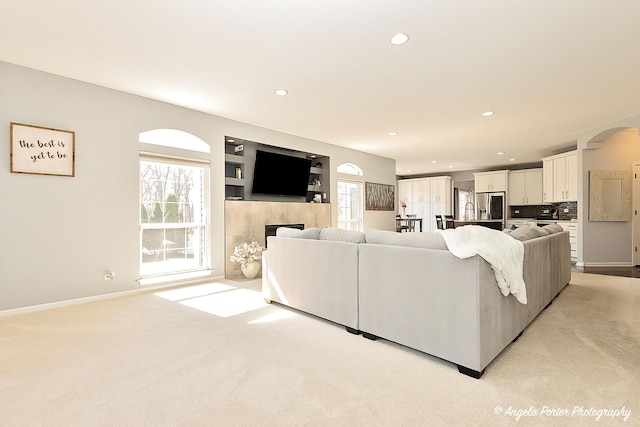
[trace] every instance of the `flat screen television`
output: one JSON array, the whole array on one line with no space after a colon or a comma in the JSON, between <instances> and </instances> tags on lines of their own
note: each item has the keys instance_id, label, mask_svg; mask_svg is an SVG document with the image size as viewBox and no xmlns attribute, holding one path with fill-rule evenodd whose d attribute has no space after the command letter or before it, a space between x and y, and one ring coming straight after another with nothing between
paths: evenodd
<instances>
[{"instance_id":1,"label":"flat screen television","mask_svg":"<svg viewBox=\"0 0 640 427\"><path fill-rule=\"evenodd\" d=\"M308 187L311 163L310 159L257 150L254 172L252 193L263 194L287 196L306 196Z\"/></svg>"}]
</instances>

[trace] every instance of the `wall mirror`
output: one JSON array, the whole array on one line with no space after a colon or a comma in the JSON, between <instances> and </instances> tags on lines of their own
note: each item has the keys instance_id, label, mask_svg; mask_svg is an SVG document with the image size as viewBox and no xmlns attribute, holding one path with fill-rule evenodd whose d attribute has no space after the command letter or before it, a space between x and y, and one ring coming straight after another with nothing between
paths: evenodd
<instances>
[{"instance_id":1,"label":"wall mirror","mask_svg":"<svg viewBox=\"0 0 640 427\"><path fill-rule=\"evenodd\" d=\"M591 170L589 178L590 185L589 190L589 221L629 221L631 200L630 172L617 170Z\"/></svg>"}]
</instances>

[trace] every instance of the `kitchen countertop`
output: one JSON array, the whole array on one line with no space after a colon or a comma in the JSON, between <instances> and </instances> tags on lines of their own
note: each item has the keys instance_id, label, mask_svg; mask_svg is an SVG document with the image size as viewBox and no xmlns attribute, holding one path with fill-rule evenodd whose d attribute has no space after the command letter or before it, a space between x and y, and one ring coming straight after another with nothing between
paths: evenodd
<instances>
[{"instance_id":1,"label":"kitchen countertop","mask_svg":"<svg viewBox=\"0 0 640 427\"><path fill-rule=\"evenodd\" d=\"M504 226L504 221L497 219L482 219L478 220L464 220L458 221L454 220L454 227L456 228L470 225L474 225L481 226L497 230L502 230Z\"/></svg>"},{"instance_id":2,"label":"kitchen countertop","mask_svg":"<svg viewBox=\"0 0 640 427\"><path fill-rule=\"evenodd\" d=\"M454 220L454 223L469 224L479 223L492 222L502 222L506 220L496 219L481 219L479 220Z\"/></svg>"},{"instance_id":3,"label":"kitchen countertop","mask_svg":"<svg viewBox=\"0 0 640 427\"><path fill-rule=\"evenodd\" d=\"M547 219L525 218L510 218L505 221L512 221L533 222L551 224L561 222L577 222L577 219Z\"/></svg>"}]
</instances>

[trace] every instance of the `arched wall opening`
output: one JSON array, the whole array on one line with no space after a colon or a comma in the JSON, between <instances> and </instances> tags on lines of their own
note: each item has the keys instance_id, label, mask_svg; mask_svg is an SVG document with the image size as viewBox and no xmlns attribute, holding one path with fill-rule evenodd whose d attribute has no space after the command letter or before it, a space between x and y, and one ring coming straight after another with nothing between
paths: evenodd
<instances>
[{"instance_id":1,"label":"arched wall opening","mask_svg":"<svg viewBox=\"0 0 640 427\"><path fill-rule=\"evenodd\" d=\"M640 116L620 122L593 131L578 140L579 192L581 196L579 203L579 240L578 265L586 267L604 267L631 266L639 262L635 248L639 246L640 227L637 223L637 216L632 213L630 221L615 222L589 221L589 171L627 171L633 175L635 164L640 165ZM637 187L639 182L635 180L631 184ZM632 203L639 204L638 196Z\"/></svg>"}]
</instances>

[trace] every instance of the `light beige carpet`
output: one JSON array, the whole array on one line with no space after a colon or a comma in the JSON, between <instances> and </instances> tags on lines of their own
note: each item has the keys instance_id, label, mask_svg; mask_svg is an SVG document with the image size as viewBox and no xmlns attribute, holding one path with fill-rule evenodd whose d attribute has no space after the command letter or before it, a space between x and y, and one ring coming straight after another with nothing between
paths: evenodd
<instances>
[{"instance_id":1,"label":"light beige carpet","mask_svg":"<svg viewBox=\"0 0 640 427\"><path fill-rule=\"evenodd\" d=\"M275 305L262 304L258 281L203 285L157 294L151 293L51 310L0 318L0 426L303 426L560 425L640 425L640 279L574 273L571 284L488 368L480 381L461 375L454 365L383 340L372 341L350 334L337 325Z\"/></svg>"}]
</instances>

